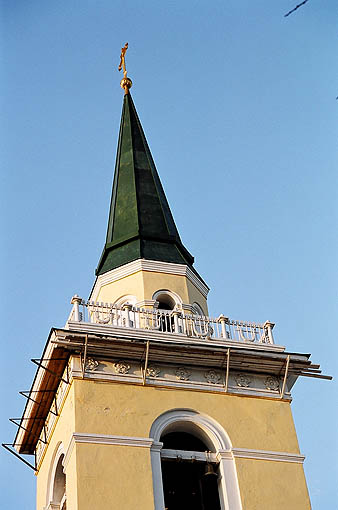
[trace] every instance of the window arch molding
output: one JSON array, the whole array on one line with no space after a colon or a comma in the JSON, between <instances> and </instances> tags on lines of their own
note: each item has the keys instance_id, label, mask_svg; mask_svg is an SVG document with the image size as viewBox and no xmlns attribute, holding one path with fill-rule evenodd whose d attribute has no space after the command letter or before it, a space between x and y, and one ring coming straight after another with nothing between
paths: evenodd
<instances>
[{"instance_id":1,"label":"window arch molding","mask_svg":"<svg viewBox=\"0 0 338 510\"><path fill-rule=\"evenodd\" d=\"M175 409L166 412L157 417L153 423L150 430L150 437L154 440L151 450L151 461L152 469L155 510L164 510L164 500L161 462L161 452L163 444L160 440L163 434L177 430L192 433L198 437L198 434L215 454L218 461L221 478L219 486L220 492L220 501L222 510L242 510L235 463L231 450L232 446L229 436L221 426L213 419L206 415L190 409Z\"/></svg>"},{"instance_id":2,"label":"window arch molding","mask_svg":"<svg viewBox=\"0 0 338 510\"><path fill-rule=\"evenodd\" d=\"M59 497L60 501L55 501L55 493L57 478L61 466L63 473L63 465L65 454L64 446L62 442L59 442L55 449L51 463L49 472L47 490L47 498L45 510L55 510L61 508L61 504L65 499L65 490L63 496Z\"/></svg>"},{"instance_id":3,"label":"window arch molding","mask_svg":"<svg viewBox=\"0 0 338 510\"><path fill-rule=\"evenodd\" d=\"M206 315L203 310L201 306L196 302L195 301L192 305L192 310L195 315L204 316Z\"/></svg>"},{"instance_id":4,"label":"window arch molding","mask_svg":"<svg viewBox=\"0 0 338 510\"><path fill-rule=\"evenodd\" d=\"M174 309L178 307L181 308L183 303L182 300L179 295L174 292L167 289L161 289L157 291L153 294L152 298L155 302L159 302L163 301L169 305Z\"/></svg>"},{"instance_id":5,"label":"window arch molding","mask_svg":"<svg viewBox=\"0 0 338 510\"><path fill-rule=\"evenodd\" d=\"M137 301L136 296L132 295L128 294L130 295L124 295L117 299L113 304L113 306L115 306L119 308L123 307L123 305L128 304L135 306Z\"/></svg>"}]
</instances>

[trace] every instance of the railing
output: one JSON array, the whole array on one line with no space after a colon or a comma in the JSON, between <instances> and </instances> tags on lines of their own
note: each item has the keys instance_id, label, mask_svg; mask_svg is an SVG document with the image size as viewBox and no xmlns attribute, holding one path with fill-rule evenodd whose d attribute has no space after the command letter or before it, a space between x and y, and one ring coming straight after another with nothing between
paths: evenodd
<instances>
[{"instance_id":1,"label":"railing","mask_svg":"<svg viewBox=\"0 0 338 510\"><path fill-rule=\"evenodd\" d=\"M169 310L137 308L130 304L126 304L120 307L107 303L100 303L91 301L87 302L75 295L72 299L73 308L67 321L82 322L110 326L120 328L143 329L188 336L188 337L221 340L227 340L244 343L274 344L272 330L275 324L267 321L263 324L234 320L221 315L217 319L205 316L187 314L184 310L175 309Z\"/></svg>"}]
</instances>

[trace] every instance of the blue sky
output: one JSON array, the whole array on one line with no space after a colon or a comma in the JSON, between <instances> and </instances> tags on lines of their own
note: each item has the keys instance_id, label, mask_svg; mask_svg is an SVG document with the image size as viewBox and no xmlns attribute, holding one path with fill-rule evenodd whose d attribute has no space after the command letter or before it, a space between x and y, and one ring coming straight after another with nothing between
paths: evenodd
<instances>
[{"instance_id":1,"label":"blue sky","mask_svg":"<svg viewBox=\"0 0 338 510\"><path fill-rule=\"evenodd\" d=\"M292 352L311 352L313 361L322 365L324 373L337 374L336 324L337 261L337 130L338 86L336 68L337 36L337 3L333 0L312 0L288 18L282 16L298 2L294 0L137 1L85 0L6 0L1 1L2 43L2 182L1 187L2 247L2 401L1 440L9 443L17 430L6 418L20 416L25 402L17 391L29 389L35 369L29 358L39 357L51 326L63 326L70 310L70 297L75 293L87 298L94 279L94 273L104 242L122 101L118 68L120 48L128 40L127 69L134 83L132 94L184 244L195 257L197 270L210 286L209 308L211 315L224 314L237 319L276 322L275 340ZM328 510L337 502L337 384L332 382L303 378L294 386L292 407L301 450L306 455L305 468L313 510ZM3 508L33 509L35 502L35 478L33 472L4 451L0 451Z\"/></svg>"}]
</instances>

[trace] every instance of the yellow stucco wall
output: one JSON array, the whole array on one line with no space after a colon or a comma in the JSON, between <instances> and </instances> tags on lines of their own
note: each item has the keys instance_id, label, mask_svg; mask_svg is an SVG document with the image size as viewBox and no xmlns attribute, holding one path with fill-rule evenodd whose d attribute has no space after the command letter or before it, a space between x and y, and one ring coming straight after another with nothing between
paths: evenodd
<instances>
[{"instance_id":1,"label":"yellow stucco wall","mask_svg":"<svg viewBox=\"0 0 338 510\"><path fill-rule=\"evenodd\" d=\"M113 303L123 296L131 294L136 296L137 301L151 300L156 291L164 289L169 290L179 295L184 304L192 304L196 302L201 306L206 315L208 314L207 301L197 288L188 280L186 276L176 275L146 271L140 271L105 285L100 288L96 301L103 302Z\"/></svg>"},{"instance_id":2,"label":"yellow stucco wall","mask_svg":"<svg viewBox=\"0 0 338 510\"><path fill-rule=\"evenodd\" d=\"M285 402L258 398L251 398L176 389L159 388L127 384L109 383L84 380L74 382L77 402L75 417L77 431L94 433L132 436L149 437L150 428L155 419L165 411L178 408L188 408L210 416L220 424L229 435L233 447L280 451L294 453L299 453L299 448L289 403Z\"/></svg>"},{"instance_id":3,"label":"yellow stucco wall","mask_svg":"<svg viewBox=\"0 0 338 510\"><path fill-rule=\"evenodd\" d=\"M76 451L77 466L79 475L78 510L85 510L134 510L138 509L153 510L154 506L153 498L152 477L149 449L140 447L117 446L113 445L76 444Z\"/></svg>"},{"instance_id":4,"label":"yellow stucco wall","mask_svg":"<svg viewBox=\"0 0 338 510\"><path fill-rule=\"evenodd\" d=\"M143 279L142 270L132 274L119 280L113 282L102 286L99 291L96 301L100 302L104 302L113 303L121 297L125 295L135 295L138 301L144 300Z\"/></svg>"},{"instance_id":5,"label":"yellow stucco wall","mask_svg":"<svg viewBox=\"0 0 338 510\"><path fill-rule=\"evenodd\" d=\"M61 442L65 449L68 445L71 437L75 429L74 390L73 383L69 388L68 394L63 406L50 440L48 447L42 461L37 477L37 510L43 510L47 504L47 493L49 484L50 472L53 464L54 458ZM75 510L77 509L77 477L75 453L73 450L66 468L67 500L68 508Z\"/></svg>"},{"instance_id":6,"label":"yellow stucco wall","mask_svg":"<svg viewBox=\"0 0 338 510\"><path fill-rule=\"evenodd\" d=\"M179 408L195 410L216 420L228 434L233 447L294 453L300 453L289 402L178 389L168 389L117 383L85 380L74 380L38 476L38 501L37 510L43 510L46 503L45 497L50 463L59 441L69 444L72 432L137 437L149 437L151 425L158 416L167 411ZM154 506L149 448L103 444L76 443L66 469L67 483L67 508L74 510L133 509L153 510ZM271 509L276 510L309 510L310 506L302 464L250 459L236 458L236 465L243 510Z\"/></svg>"},{"instance_id":7,"label":"yellow stucco wall","mask_svg":"<svg viewBox=\"0 0 338 510\"><path fill-rule=\"evenodd\" d=\"M177 408L192 409L207 415L217 421L227 432L234 448L244 448L282 452L299 453L298 443L292 417L289 403L271 400L231 396L191 391L85 381L75 381L77 403L76 414L76 431L100 434L127 436L148 437L152 423L158 416L166 411ZM243 459L236 459L238 478L244 510L266 509L283 510L287 508L294 510L309 510L310 506L302 465L296 463ZM110 485L109 492L114 491L114 499L122 504L112 508L134 508L137 491L140 496L137 508L153 509L151 475L149 450L145 449L119 446L100 446L95 454L101 463L111 463L107 480L103 474L102 484L109 484L113 476L118 487L114 490ZM84 483L85 487L81 490L87 491L97 483L94 464L86 460L86 477L92 469L92 481ZM96 445L81 446L81 455L85 458L87 453L96 450ZM128 506L121 495L128 492ZM128 476L129 466L134 462L134 454L136 463ZM89 510L84 497L82 509Z\"/></svg>"},{"instance_id":8,"label":"yellow stucco wall","mask_svg":"<svg viewBox=\"0 0 338 510\"><path fill-rule=\"evenodd\" d=\"M236 459L236 465L243 510L310 510L311 508L303 468L301 464L258 460L250 459Z\"/></svg>"}]
</instances>

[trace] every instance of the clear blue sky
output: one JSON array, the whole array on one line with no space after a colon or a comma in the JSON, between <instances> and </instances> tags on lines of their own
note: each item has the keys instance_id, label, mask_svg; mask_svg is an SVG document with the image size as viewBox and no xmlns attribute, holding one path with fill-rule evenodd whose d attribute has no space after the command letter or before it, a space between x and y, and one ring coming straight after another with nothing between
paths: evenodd
<instances>
[{"instance_id":1,"label":"clear blue sky","mask_svg":"<svg viewBox=\"0 0 338 510\"><path fill-rule=\"evenodd\" d=\"M213 316L221 312L233 318L276 322L275 340L291 351L311 352L313 361L321 364L325 374L337 374L337 336L335 299L337 290L337 105L337 0L312 0L288 18L282 17L298 0L220 0L207 1L149 0L1 0L3 56L1 68L2 96L2 256L2 328L1 441L10 442L17 430L6 418L20 416L25 402L17 391L29 389L36 368L28 359L40 356L51 326L63 326L70 310L70 297L75 293L87 298L94 279L94 271L104 243L122 100L117 68L121 46L128 40L127 66L134 83L132 94L183 241L196 258L196 268L210 286L209 310ZM306 456L305 471L314 510L333 509L337 503L337 383L306 378L295 383L292 407L301 450ZM33 509L35 502L35 478L32 470L1 450L2 509Z\"/></svg>"}]
</instances>

